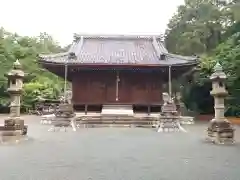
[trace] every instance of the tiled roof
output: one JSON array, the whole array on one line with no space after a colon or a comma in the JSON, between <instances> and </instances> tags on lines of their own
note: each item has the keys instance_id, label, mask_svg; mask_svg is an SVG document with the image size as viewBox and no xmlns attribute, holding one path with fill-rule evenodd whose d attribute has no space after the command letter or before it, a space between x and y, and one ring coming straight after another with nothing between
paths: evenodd
<instances>
[{"instance_id":1,"label":"tiled roof","mask_svg":"<svg viewBox=\"0 0 240 180\"><path fill-rule=\"evenodd\" d=\"M171 65L192 64L197 63L196 57L188 57L171 54L166 49L161 41L161 37L151 36L86 36L79 36L75 37L75 40L68 52L59 54L51 55L40 55L41 62L54 63L63 64L61 63L78 64L125 64L148 65Z\"/></svg>"}]
</instances>

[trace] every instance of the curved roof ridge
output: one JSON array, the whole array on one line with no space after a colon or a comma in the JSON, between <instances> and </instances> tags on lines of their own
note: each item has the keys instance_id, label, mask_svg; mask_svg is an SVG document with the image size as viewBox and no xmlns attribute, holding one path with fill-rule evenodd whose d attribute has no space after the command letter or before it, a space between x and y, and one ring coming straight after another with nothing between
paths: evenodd
<instances>
[{"instance_id":1,"label":"curved roof ridge","mask_svg":"<svg viewBox=\"0 0 240 180\"><path fill-rule=\"evenodd\" d=\"M76 34L75 32L74 37L75 39L83 37L85 39L112 39L110 38L117 39L123 39L121 40L128 39L150 39L154 38L158 39L162 39L162 35L161 34L157 35L125 35L117 34L119 35L115 34L110 35L98 34Z\"/></svg>"}]
</instances>

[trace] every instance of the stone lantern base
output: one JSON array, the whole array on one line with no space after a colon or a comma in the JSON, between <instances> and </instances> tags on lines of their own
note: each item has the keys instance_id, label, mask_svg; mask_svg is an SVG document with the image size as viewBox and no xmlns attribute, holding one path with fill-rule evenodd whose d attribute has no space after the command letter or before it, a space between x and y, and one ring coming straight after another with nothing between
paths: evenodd
<instances>
[{"instance_id":1,"label":"stone lantern base","mask_svg":"<svg viewBox=\"0 0 240 180\"><path fill-rule=\"evenodd\" d=\"M55 115L57 116L55 117L67 118L71 118L75 117L75 115L74 111L73 106L72 104L64 103L65 104L60 104L59 107L59 109Z\"/></svg>"},{"instance_id":2,"label":"stone lantern base","mask_svg":"<svg viewBox=\"0 0 240 180\"><path fill-rule=\"evenodd\" d=\"M234 129L231 124L230 122L225 119L220 121L213 119L211 121L207 130L208 135L208 139L209 139L213 142L219 144L230 143L228 142L233 143L234 141Z\"/></svg>"},{"instance_id":3,"label":"stone lantern base","mask_svg":"<svg viewBox=\"0 0 240 180\"><path fill-rule=\"evenodd\" d=\"M173 101L169 101L169 102L163 104L161 111L161 116L159 117L159 121L158 132L166 132L177 131L186 132L186 130L181 126L180 122L181 118L178 114L176 106L174 102Z\"/></svg>"},{"instance_id":4,"label":"stone lantern base","mask_svg":"<svg viewBox=\"0 0 240 180\"><path fill-rule=\"evenodd\" d=\"M4 121L4 125L0 126L0 135L3 136L23 136L27 135L27 132L28 126L24 124L24 120L19 117L10 117Z\"/></svg>"},{"instance_id":5,"label":"stone lantern base","mask_svg":"<svg viewBox=\"0 0 240 180\"><path fill-rule=\"evenodd\" d=\"M73 106L72 104L64 103L59 105L59 110L55 113L55 117L52 121L52 127L48 130L51 131L55 131L55 127L57 127L61 128L61 127L65 128L65 132L66 131L66 127L68 127L72 126L73 130L76 131L76 126L75 119L74 119L76 115L74 112Z\"/></svg>"}]
</instances>

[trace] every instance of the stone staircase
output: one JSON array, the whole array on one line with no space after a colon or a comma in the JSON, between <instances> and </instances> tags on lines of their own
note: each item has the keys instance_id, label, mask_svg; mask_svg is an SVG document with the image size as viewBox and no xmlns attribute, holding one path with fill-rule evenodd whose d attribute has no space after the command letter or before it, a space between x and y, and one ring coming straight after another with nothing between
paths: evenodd
<instances>
[{"instance_id":1,"label":"stone staircase","mask_svg":"<svg viewBox=\"0 0 240 180\"><path fill-rule=\"evenodd\" d=\"M81 116L77 118L76 122L78 127L137 127L152 128L155 121L154 122L154 118L150 117L140 117L121 115L100 115L98 116Z\"/></svg>"},{"instance_id":2,"label":"stone staircase","mask_svg":"<svg viewBox=\"0 0 240 180\"><path fill-rule=\"evenodd\" d=\"M101 114L97 115L84 115L80 116L77 118L77 122L78 126L87 127L142 127L149 128L153 127L154 117L146 116L136 117L133 111L133 107L130 105L103 105L102 111Z\"/></svg>"}]
</instances>

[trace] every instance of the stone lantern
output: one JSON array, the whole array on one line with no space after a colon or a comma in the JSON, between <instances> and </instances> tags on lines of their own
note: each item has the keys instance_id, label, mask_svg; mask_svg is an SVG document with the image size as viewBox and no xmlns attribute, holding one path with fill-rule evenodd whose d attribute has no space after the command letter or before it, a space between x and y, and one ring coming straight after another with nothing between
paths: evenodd
<instances>
[{"instance_id":1,"label":"stone lantern","mask_svg":"<svg viewBox=\"0 0 240 180\"><path fill-rule=\"evenodd\" d=\"M20 118L21 96L23 89L23 84L24 72L22 71L22 67L18 60L13 64L13 69L9 71L6 75L8 79L8 88L7 90L10 95L10 115L4 122L4 126L0 127L0 130L11 136L20 135L26 135L27 133L27 127L28 126L24 125L24 120Z\"/></svg>"},{"instance_id":2,"label":"stone lantern","mask_svg":"<svg viewBox=\"0 0 240 180\"><path fill-rule=\"evenodd\" d=\"M229 141L233 142L234 134L234 130L230 122L226 119L224 115L225 111L225 107L224 102L225 99L228 95L228 93L225 86L225 81L227 77L225 73L223 71L221 65L217 63L214 68L214 72L211 76L210 79L212 82L212 90L210 93L214 98L214 103L215 115L214 119L211 120L209 126L207 130L208 132L208 138L210 138L213 142L218 143L223 143L227 141Z\"/></svg>"}]
</instances>

